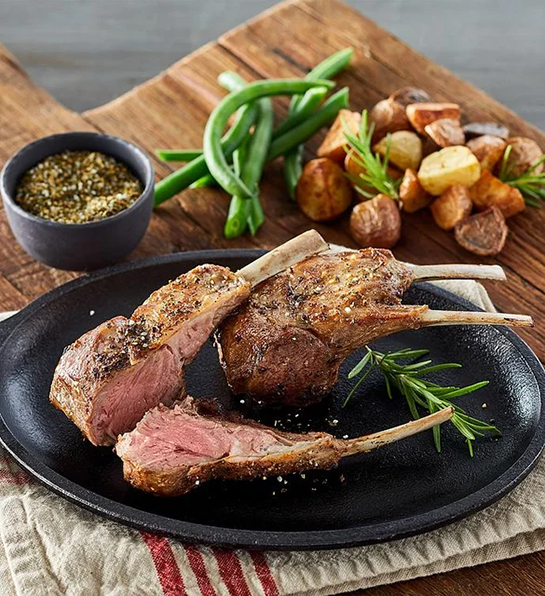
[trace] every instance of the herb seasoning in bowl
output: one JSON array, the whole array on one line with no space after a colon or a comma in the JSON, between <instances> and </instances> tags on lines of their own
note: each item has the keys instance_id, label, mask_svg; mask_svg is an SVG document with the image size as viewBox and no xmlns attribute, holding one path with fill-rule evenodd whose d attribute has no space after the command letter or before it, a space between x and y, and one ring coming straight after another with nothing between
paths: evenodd
<instances>
[{"instance_id":1,"label":"herb seasoning in bowl","mask_svg":"<svg viewBox=\"0 0 545 596\"><path fill-rule=\"evenodd\" d=\"M5 209L12 231L23 248L36 259L55 267L74 270L93 269L119 261L136 247L147 229L153 205L153 169L149 158L137 147L121 139L98 133L79 132L53 135L31 143L14 155L2 170L0 185Z\"/></svg>"},{"instance_id":2,"label":"herb seasoning in bowl","mask_svg":"<svg viewBox=\"0 0 545 596\"><path fill-rule=\"evenodd\" d=\"M142 184L130 171L127 166L110 156L91 151L66 151L46 158L26 172L18 185L15 200L25 211L43 218L67 224L78 224L96 221L112 216L129 207L142 193Z\"/></svg>"}]
</instances>

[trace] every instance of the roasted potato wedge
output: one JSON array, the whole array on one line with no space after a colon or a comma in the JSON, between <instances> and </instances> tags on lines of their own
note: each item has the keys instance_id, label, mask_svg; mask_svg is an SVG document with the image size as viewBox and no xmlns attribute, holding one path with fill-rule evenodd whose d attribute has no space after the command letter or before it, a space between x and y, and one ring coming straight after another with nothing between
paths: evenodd
<instances>
[{"instance_id":1,"label":"roasted potato wedge","mask_svg":"<svg viewBox=\"0 0 545 596\"><path fill-rule=\"evenodd\" d=\"M522 175L526 170L532 166L543 156L543 152L537 143L531 139L524 137L513 137L506 142L511 148L507 162L507 168L511 175L516 176ZM545 164L541 164L533 173L538 173L542 172Z\"/></svg>"},{"instance_id":2,"label":"roasted potato wedge","mask_svg":"<svg viewBox=\"0 0 545 596\"><path fill-rule=\"evenodd\" d=\"M385 137L373 146L373 151L385 157L387 152L389 143L389 162L403 170L408 168L417 169L422 161L422 142L419 136L415 133L411 131L396 131Z\"/></svg>"},{"instance_id":3,"label":"roasted potato wedge","mask_svg":"<svg viewBox=\"0 0 545 596\"><path fill-rule=\"evenodd\" d=\"M446 147L424 158L418 172L419 182L426 191L435 196L439 196L450 186L454 184L465 186L471 186L479 179L481 170L479 162L473 153L465 146Z\"/></svg>"},{"instance_id":4,"label":"roasted potato wedge","mask_svg":"<svg viewBox=\"0 0 545 596\"><path fill-rule=\"evenodd\" d=\"M425 132L439 147L444 148L449 146L462 145L465 143L465 136L458 120L446 118L442 118L431 123L425 126Z\"/></svg>"},{"instance_id":5,"label":"roasted potato wedge","mask_svg":"<svg viewBox=\"0 0 545 596\"><path fill-rule=\"evenodd\" d=\"M401 234L401 219L398 205L394 200L382 193L370 200L359 203L353 208L350 219L350 232L353 239L362 247L391 248L398 242Z\"/></svg>"},{"instance_id":6,"label":"roasted potato wedge","mask_svg":"<svg viewBox=\"0 0 545 596\"><path fill-rule=\"evenodd\" d=\"M370 121L376 126L373 135L373 142L379 142L387 133L391 133L402 130L411 130L411 126L406 115L405 108L399 103L389 98L377 103L370 112Z\"/></svg>"},{"instance_id":7,"label":"roasted potato wedge","mask_svg":"<svg viewBox=\"0 0 545 596\"><path fill-rule=\"evenodd\" d=\"M361 124L361 113L350 111L351 110L341 109L317 151L317 156L329 158L339 164L343 164L346 154L345 147L347 143L345 135L345 125L351 133L358 135Z\"/></svg>"},{"instance_id":8,"label":"roasted potato wedge","mask_svg":"<svg viewBox=\"0 0 545 596\"><path fill-rule=\"evenodd\" d=\"M328 158L319 158L310 161L306 164L300 177L296 191L296 200L303 213L313 221L330 221L337 218L348 209L352 201L352 188L341 167L336 163Z\"/></svg>"},{"instance_id":9,"label":"roasted potato wedge","mask_svg":"<svg viewBox=\"0 0 545 596\"><path fill-rule=\"evenodd\" d=\"M482 136L473 138L466 143L466 146L472 151L479 161L481 168L492 171L496 165L502 158L507 144L501 137L490 135L484 135Z\"/></svg>"},{"instance_id":10,"label":"roasted potato wedge","mask_svg":"<svg viewBox=\"0 0 545 596\"><path fill-rule=\"evenodd\" d=\"M431 205L430 209L435 222L439 227L445 230L451 230L461 221L467 218L471 213L473 204L467 187L455 184L451 186L440 195Z\"/></svg>"},{"instance_id":11,"label":"roasted potato wedge","mask_svg":"<svg viewBox=\"0 0 545 596\"><path fill-rule=\"evenodd\" d=\"M419 103L430 103L431 99L429 95L425 90L408 86L399 89L390 95L390 97L388 98L405 107L410 104Z\"/></svg>"},{"instance_id":12,"label":"roasted potato wedge","mask_svg":"<svg viewBox=\"0 0 545 596\"><path fill-rule=\"evenodd\" d=\"M458 223L454 229L455 239L462 247L471 252L480 256L494 256L501 252L504 246L508 232L508 228L504 217L499 209L493 207L483 212L473 215Z\"/></svg>"},{"instance_id":13,"label":"roasted potato wedge","mask_svg":"<svg viewBox=\"0 0 545 596\"><path fill-rule=\"evenodd\" d=\"M460 109L459 105L451 103L417 103L406 106L406 114L411 125L419 134L425 134L425 127L435 121L442 119L460 120Z\"/></svg>"},{"instance_id":14,"label":"roasted potato wedge","mask_svg":"<svg viewBox=\"0 0 545 596\"><path fill-rule=\"evenodd\" d=\"M402 204L403 211L409 213L413 213L429 205L433 198L433 197L422 188L415 171L411 169L407 169L404 174L399 190L399 197Z\"/></svg>"},{"instance_id":15,"label":"roasted potato wedge","mask_svg":"<svg viewBox=\"0 0 545 596\"><path fill-rule=\"evenodd\" d=\"M360 174L365 173L365 169L354 155L354 151L351 151L346 155L344 164L345 170L352 178L360 180L357 182L351 181L353 186L359 188L365 192L372 194L378 192L377 189L367 185L360 179ZM389 165L388 164L387 171L388 175L395 180L399 179L404 174L399 170ZM367 200L364 196L357 192L356 197L359 200Z\"/></svg>"},{"instance_id":16,"label":"roasted potato wedge","mask_svg":"<svg viewBox=\"0 0 545 596\"><path fill-rule=\"evenodd\" d=\"M484 168L478 181L469 189L469 193L475 207L481 211L493 206L499 209L506 219L525 209L525 202L519 190L512 187L504 183L496 177L488 170Z\"/></svg>"},{"instance_id":17,"label":"roasted potato wedge","mask_svg":"<svg viewBox=\"0 0 545 596\"><path fill-rule=\"evenodd\" d=\"M465 125L462 127L466 137L466 139L470 139L481 136L487 135L491 135L499 137L505 140L509 139L509 129L506 127L500 124L492 122L474 122Z\"/></svg>"}]
</instances>

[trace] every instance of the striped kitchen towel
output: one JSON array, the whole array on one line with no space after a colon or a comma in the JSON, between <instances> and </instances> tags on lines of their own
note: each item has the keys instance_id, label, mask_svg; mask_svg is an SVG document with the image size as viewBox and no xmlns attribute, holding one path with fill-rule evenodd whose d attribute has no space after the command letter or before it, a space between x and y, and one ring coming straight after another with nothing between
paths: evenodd
<instances>
[{"instance_id":1,"label":"striped kitchen towel","mask_svg":"<svg viewBox=\"0 0 545 596\"><path fill-rule=\"evenodd\" d=\"M230 551L209 547L182 544L178 541L128 528L85 511L46 490L18 467L7 454L0 451L0 592L1 596L86 595L246 596L317 595L334 594L441 572L532 552L545 547L545 462L541 461L531 475L518 487L498 503L463 521L420 536L373 546L322 552L262 552ZM440 282L487 310L493 308L484 289L474 282Z\"/></svg>"}]
</instances>

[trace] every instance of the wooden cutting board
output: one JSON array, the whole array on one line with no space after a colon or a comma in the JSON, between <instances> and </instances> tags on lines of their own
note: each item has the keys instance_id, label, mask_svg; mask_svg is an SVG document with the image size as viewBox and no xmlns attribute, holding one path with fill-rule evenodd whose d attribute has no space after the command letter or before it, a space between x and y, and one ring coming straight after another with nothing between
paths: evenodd
<instances>
[{"instance_id":1,"label":"wooden cutting board","mask_svg":"<svg viewBox=\"0 0 545 596\"><path fill-rule=\"evenodd\" d=\"M532 137L545 149L545 135L487 95L421 55L349 7L334 0L299 0L278 6L183 59L162 74L108 104L81 114L67 110L41 88L36 87L8 51L0 47L0 163L5 162L13 152L36 137L69 130L97 130L121 136L142 146L152 157L156 148L199 147L208 113L225 93L215 80L221 71L228 69L237 71L248 80L264 77L301 77L312 67L335 51L352 45L356 52L350 68L338 78L339 86L350 86L351 108L358 110L370 107L399 87L411 84L425 89L438 101L459 102L466 119L497 121L508 125L512 134ZM280 163L270 165L261 186L266 222L257 236L226 241L221 234L230 198L220 191L207 189L187 190L156 211L145 239L130 259L193 249L252 246L270 248L313 226L332 242L354 246L347 232L347 219L332 225L314 225L286 197ZM537 328L521 333L542 359L545 355L545 254L542 249L542 237L545 226L545 210L529 209L509 221L511 231L506 247L497 260L506 270L509 282L487 286L499 310L530 314L535 318ZM27 256L15 241L0 210L0 310L19 309L29 301L78 274L50 269ZM396 257L419 263L484 262L461 249L451 235L436 228L428 212L403 216L403 238L395 250ZM533 562L536 578L545 556L535 555L520 561L488 566L495 574L471 571L471 593L490 594L511 584L514 595L522 586L511 579ZM408 583L414 594L434 594L439 584L424 580ZM154 158L158 179L174 169ZM467 594L445 575L450 594ZM288 100L275 100L278 117L285 115ZM307 158L312 156L322 136L318 136L308 143ZM384 593L408 593L409 588L389 588Z\"/></svg>"}]
</instances>

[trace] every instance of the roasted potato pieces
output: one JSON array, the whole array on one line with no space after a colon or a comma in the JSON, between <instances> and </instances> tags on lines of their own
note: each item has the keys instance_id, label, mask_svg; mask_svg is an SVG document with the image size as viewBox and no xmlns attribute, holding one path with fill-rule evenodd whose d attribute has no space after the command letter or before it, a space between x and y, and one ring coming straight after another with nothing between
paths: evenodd
<instances>
[{"instance_id":1,"label":"roasted potato pieces","mask_svg":"<svg viewBox=\"0 0 545 596\"><path fill-rule=\"evenodd\" d=\"M507 238L508 230L504 217L499 209L493 207L481 213L476 214L469 217L457 224L454 231L456 240L462 247L471 252L480 256L494 256L501 252Z\"/></svg>"},{"instance_id":2,"label":"roasted potato pieces","mask_svg":"<svg viewBox=\"0 0 545 596\"><path fill-rule=\"evenodd\" d=\"M506 141L511 148L507 161L507 169L511 176L517 177L521 175L538 161L543 156L543 152L537 143L531 139L524 137L514 137ZM542 164L533 171L536 173L542 172L544 168L544 164Z\"/></svg>"},{"instance_id":3,"label":"roasted potato pieces","mask_svg":"<svg viewBox=\"0 0 545 596\"><path fill-rule=\"evenodd\" d=\"M405 107L410 104L417 103L430 103L431 99L429 95L425 90L407 86L399 89L389 96L390 99Z\"/></svg>"},{"instance_id":4,"label":"roasted potato pieces","mask_svg":"<svg viewBox=\"0 0 545 596\"><path fill-rule=\"evenodd\" d=\"M381 141L374 145L373 150L383 156L387 154L389 145L389 162L403 170L408 168L417 169L422 161L422 142L420 138L416 133L409 131L397 131L385 137Z\"/></svg>"},{"instance_id":5,"label":"roasted potato pieces","mask_svg":"<svg viewBox=\"0 0 545 596\"><path fill-rule=\"evenodd\" d=\"M418 178L423 188L432 195L439 196L450 186L454 184L465 186L471 186L479 179L481 170L479 162L473 153L466 146L455 146L445 148L424 158L418 172Z\"/></svg>"},{"instance_id":6,"label":"roasted potato pieces","mask_svg":"<svg viewBox=\"0 0 545 596\"><path fill-rule=\"evenodd\" d=\"M299 180L296 191L296 197L299 207L307 217L314 221L330 221L340 216L350 205L352 201L352 188L341 167L336 163L328 158L318 158L308 162L305 166Z\"/></svg>"},{"instance_id":7,"label":"roasted potato pieces","mask_svg":"<svg viewBox=\"0 0 545 596\"><path fill-rule=\"evenodd\" d=\"M399 197L402 204L403 211L409 213L413 213L427 206L432 201L433 197L422 188L415 171L411 169L407 169L404 174L399 190Z\"/></svg>"},{"instance_id":8,"label":"roasted potato pieces","mask_svg":"<svg viewBox=\"0 0 545 596\"><path fill-rule=\"evenodd\" d=\"M507 144L503 139L497 136L489 135L483 135L469 140L466 145L474 154L477 158L482 168L492 171L502 158Z\"/></svg>"},{"instance_id":9,"label":"roasted potato pieces","mask_svg":"<svg viewBox=\"0 0 545 596\"><path fill-rule=\"evenodd\" d=\"M318 157L326 157L339 164L343 164L346 154L345 147L347 143L345 135L346 129L354 135L358 135L361 124L361 113L350 111L351 110L341 109L338 114L317 152Z\"/></svg>"},{"instance_id":10,"label":"roasted potato pieces","mask_svg":"<svg viewBox=\"0 0 545 596\"><path fill-rule=\"evenodd\" d=\"M405 108L399 103L390 98L378 102L373 108L370 113L370 120L375 126L373 137L373 141L376 142L383 138L387 133L391 133L402 130L410 130L411 126L406 115Z\"/></svg>"},{"instance_id":11,"label":"roasted potato pieces","mask_svg":"<svg viewBox=\"0 0 545 596\"><path fill-rule=\"evenodd\" d=\"M509 136L509 129L506 127L500 124L492 122L474 122L465 125L462 127L467 139L471 139L477 137L487 135L491 135L499 137L505 140L507 140Z\"/></svg>"},{"instance_id":12,"label":"roasted potato pieces","mask_svg":"<svg viewBox=\"0 0 545 596\"><path fill-rule=\"evenodd\" d=\"M451 186L438 198L432 203L430 209L435 222L440 227L445 230L451 230L461 221L468 217L471 213L473 204L467 187L455 184Z\"/></svg>"},{"instance_id":13,"label":"roasted potato pieces","mask_svg":"<svg viewBox=\"0 0 545 596\"><path fill-rule=\"evenodd\" d=\"M425 132L433 141L437 145L442 148L458 145L463 145L465 142L465 136L458 120L446 118L442 118L431 123L425 126Z\"/></svg>"},{"instance_id":14,"label":"roasted potato pieces","mask_svg":"<svg viewBox=\"0 0 545 596\"><path fill-rule=\"evenodd\" d=\"M401 219L398 205L394 200L382 193L370 200L359 203L352 211L350 219L350 234L360 247L391 248L398 242L401 234Z\"/></svg>"},{"instance_id":15,"label":"roasted potato pieces","mask_svg":"<svg viewBox=\"0 0 545 596\"><path fill-rule=\"evenodd\" d=\"M478 181L469 189L469 193L472 200L477 209L481 211L493 206L499 209L506 219L525 209L525 202L519 190L504 183L493 175L489 170L484 169Z\"/></svg>"},{"instance_id":16,"label":"roasted potato pieces","mask_svg":"<svg viewBox=\"0 0 545 596\"><path fill-rule=\"evenodd\" d=\"M406 114L411 125L419 134L425 134L425 127L435 121L442 119L460 120L460 108L457 104L447 103L417 103L406 106Z\"/></svg>"}]
</instances>

